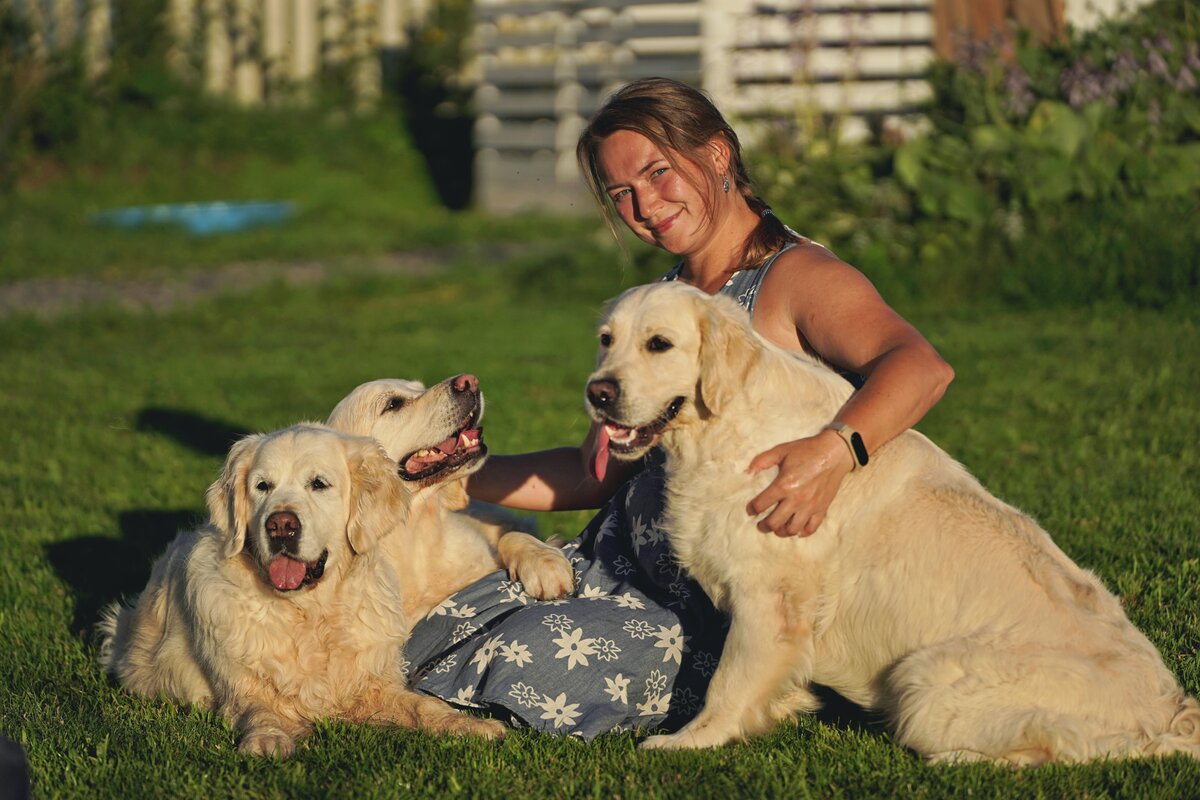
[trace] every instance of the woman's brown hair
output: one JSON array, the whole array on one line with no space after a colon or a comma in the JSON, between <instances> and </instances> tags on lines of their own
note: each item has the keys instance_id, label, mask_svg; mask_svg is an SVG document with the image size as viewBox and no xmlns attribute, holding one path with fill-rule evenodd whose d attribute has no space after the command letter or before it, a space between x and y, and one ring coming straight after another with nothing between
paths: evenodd
<instances>
[{"instance_id":1,"label":"woman's brown hair","mask_svg":"<svg viewBox=\"0 0 1200 800\"><path fill-rule=\"evenodd\" d=\"M719 111L704 93L679 81L658 77L636 80L614 93L591 119L578 140L576 155L586 183L600 206L611 231L616 232L613 210L598 163L598 153L601 142L618 130L632 131L648 138L674 166L676 157L684 159L706 177L707 187L695 187L707 197L707 211L714 207L723 176L716 175L709 159L700 157L715 137L724 137L729 149L729 179L733 188L742 194L750 208L760 216L760 222L744 244L739 264L731 265L730 271L756 267L787 243L799 239L770 210L769 206L753 192L753 185L744 163L738 136Z\"/></svg>"}]
</instances>

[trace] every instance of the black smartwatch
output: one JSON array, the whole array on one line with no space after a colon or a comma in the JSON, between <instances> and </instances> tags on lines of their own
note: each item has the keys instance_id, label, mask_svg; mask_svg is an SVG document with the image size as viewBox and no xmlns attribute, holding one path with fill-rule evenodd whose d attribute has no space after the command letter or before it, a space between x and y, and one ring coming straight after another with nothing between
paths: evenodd
<instances>
[{"instance_id":1,"label":"black smartwatch","mask_svg":"<svg viewBox=\"0 0 1200 800\"><path fill-rule=\"evenodd\" d=\"M854 464L854 470L864 467L869 463L869 454L860 434L847 424L835 421L830 423L827 428L834 431L847 445L851 453Z\"/></svg>"}]
</instances>

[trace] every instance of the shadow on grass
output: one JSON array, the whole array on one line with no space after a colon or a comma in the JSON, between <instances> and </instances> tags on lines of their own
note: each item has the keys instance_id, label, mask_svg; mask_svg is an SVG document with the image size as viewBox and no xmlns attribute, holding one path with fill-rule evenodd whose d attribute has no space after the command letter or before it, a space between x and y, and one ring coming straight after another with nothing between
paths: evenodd
<instances>
[{"instance_id":1,"label":"shadow on grass","mask_svg":"<svg viewBox=\"0 0 1200 800\"><path fill-rule=\"evenodd\" d=\"M167 436L203 455L224 457L233 443L250 432L239 426L233 425L225 421L214 419L192 411L157 407L150 407L140 410L135 424L138 431L159 433Z\"/></svg>"},{"instance_id":2,"label":"shadow on grass","mask_svg":"<svg viewBox=\"0 0 1200 800\"><path fill-rule=\"evenodd\" d=\"M153 559L162 553L179 530L191 528L203 518L201 509L177 510L132 510L121 513L118 520L121 533L120 539L99 535L87 535L72 540L52 543L45 548L48 560L64 583L71 587L76 602L72 633L88 638L99 618L100 611L111 601L136 594L145 587Z\"/></svg>"},{"instance_id":3,"label":"shadow on grass","mask_svg":"<svg viewBox=\"0 0 1200 800\"><path fill-rule=\"evenodd\" d=\"M814 715L820 722L834 727L885 735L889 729L882 713L866 709L843 697L833 690L823 686L813 685L813 692L821 703L821 707Z\"/></svg>"}]
</instances>

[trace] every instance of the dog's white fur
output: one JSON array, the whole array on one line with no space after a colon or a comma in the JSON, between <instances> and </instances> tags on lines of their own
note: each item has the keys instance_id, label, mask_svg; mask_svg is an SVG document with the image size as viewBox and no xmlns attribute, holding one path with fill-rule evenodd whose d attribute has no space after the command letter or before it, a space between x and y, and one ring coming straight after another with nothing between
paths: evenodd
<instances>
[{"instance_id":1,"label":"dog's white fur","mask_svg":"<svg viewBox=\"0 0 1200 800\"><path fill-rule=\"evenodd\" d=\"M402 670L402 649L417 612L407 597L427 591L419 576L398 579L384 545L404 537L409 497L392 461L375 440L308 424L241 439L231 448L221 475L206 492L210 521L198 530L181 533L154 564L148 585L132 605L112 604L100 624L102 665L130 691L215 708L241 733L239 748L245 753L288 756L317 719L332 718L418 728L431 732L500 737L505 729L499 722L462 715L440 700L408 690ZM313 583L288 592L275 589L269 574L272 547L267 518L276 513L293 514L299 528L294 544L297 561L314 563L326 552L323 575Z\"/></svg>"},{"instance_id":2,"label":"dog's white fur","mask_svg":"<svg viewBox=\"0 0 1200 800\"><path fill-rule=\"evenodd\" d=\"M745 508L773 477L773 470L751 476L745 471L752 457L778 443L818 433L852 392L847 383L817 360L778 348L753 332L745 312L726 297L711 297L684 284L667 283L630 290L612 305L600 331L612 337L592 378L616 382L620 399L598 419L637 428L652 421L679 396L686 402L660 439L667 455L666 530L680 562L731 620L729 635L702 712L679 732L646 740L650 748L711 747L767 730L780 720L817 706L809 684L825 684L861 706L889 713L900 742L933 761L982 760L1020 764L1185 752L1200 757L1200 704L1185 694L1151 642L1129 622L1118 601L1094 575L1073 563L1032 519L988 493L965 469L921 434L909 430L873 454L869 465L847 476L821 527L810 538L783 538L759 532ZM656 335L674 346L646 347Z\"/></svg>"},{"instance_id":3,"label":"dog's white fur","mask_svg":"<svg viewBox=\"0 0 1200 800\"><path fill-rule=\"evenodd\" d=\"M574 589L574 571L560 549L518 528L524 522L496 507L468 502L465 487L466 478L484 463L482 457L427 481L406 483L412 495L408 533L387 547L401 576L420 571L420 581L427 587L425 594L405 597L413 607L430 608L464 586L497 569L505 568L512 579L520 581L526 593L538 599L556 599ZM393 460L399 461L411 453L455 435L463 426L464 417L478 419L482 416L483 394L455 389L459 375L427 388L417 380L381 379L361 384L337 404L326 422L333 428L378 439ZM418 575L404 580L406 586L418 584ZM477 401L478 412L471 407Z\"/></svg>"}]
</instances>

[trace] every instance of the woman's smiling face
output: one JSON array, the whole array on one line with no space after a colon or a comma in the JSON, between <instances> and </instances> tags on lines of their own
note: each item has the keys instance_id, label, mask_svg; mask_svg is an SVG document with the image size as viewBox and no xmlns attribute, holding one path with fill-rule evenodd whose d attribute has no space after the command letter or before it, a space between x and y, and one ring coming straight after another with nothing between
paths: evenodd
<instances>
[{"instance_id":1,"label":"woman's smiling face","mask_svg":"<svg viewBox=\"0 0 1200 800\"><path fill-rule=\"evenodd\" d=\"M704 171L678 154L673 154L674 165L648 137L634 131L618 130L600 142L596 161L605 180L605 189L621 219L638 238L676 255L687 255L702 245L711 222L709 204L701 189L708 181Z\"/></svg>"}]
</instances>

